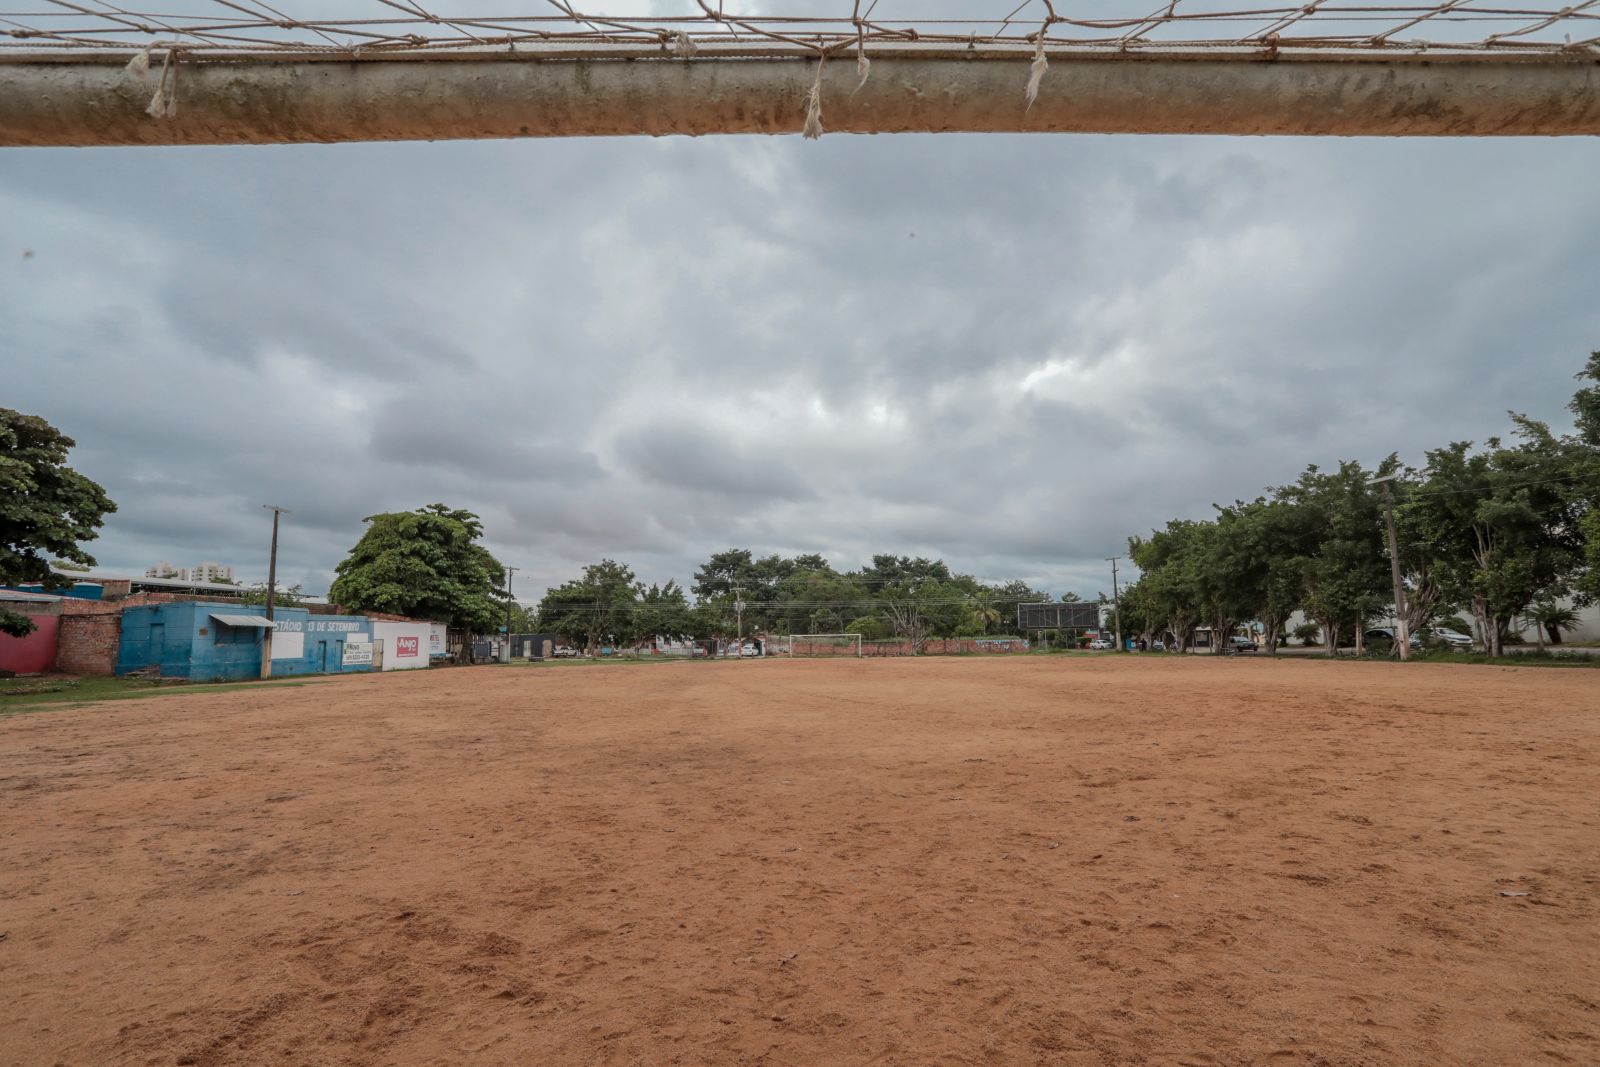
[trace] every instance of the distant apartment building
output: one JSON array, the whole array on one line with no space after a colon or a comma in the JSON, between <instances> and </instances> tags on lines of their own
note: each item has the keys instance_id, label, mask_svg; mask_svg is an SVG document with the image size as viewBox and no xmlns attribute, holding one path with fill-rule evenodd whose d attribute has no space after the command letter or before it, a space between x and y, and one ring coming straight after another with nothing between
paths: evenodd
<instances>
[{"instance_id":1,"label":"distant apartment building","mask_svg":"<svg viewBox=\"0 0 1600 1067\"><path fill-rule=\"evenodd\" d=\"M186 576L188 580L198 582L221 582L232 583L234 579L234 568L230 566L224 566L213 561L205 561L189 569Z\"/></svg>"},{"instance_id":2,"label":"distant apartment building","mask_svg":"<svg viewBox=\"0 0 1600 1067\"><path fill-rule=\"evenodd\" d=\"M230 566L225 566L213 561L205 561L195 566L184 568L176 567L166 561L161 561L144 571L145 578L164 579L162 578L198 582L214 582L232 583L234 579L234 569Z\"/></svg>"}]
</instances>

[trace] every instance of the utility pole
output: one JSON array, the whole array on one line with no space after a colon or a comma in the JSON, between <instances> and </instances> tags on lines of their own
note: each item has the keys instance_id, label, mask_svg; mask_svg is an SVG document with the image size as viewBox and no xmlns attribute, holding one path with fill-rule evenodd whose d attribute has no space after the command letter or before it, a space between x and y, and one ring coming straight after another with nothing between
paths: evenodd
<instances>
[{"instance_id":1,"label":"utility pole","mask_svg":"<svg viewBox=\"0 0 1600 1067\"><path fill-rule=\"evenodd\" d=\"M736 655L742 659L742 614L745 604L742 598L742 586L734 586L735 600L734 605L736 613L737 632Z\"/></svg>"},{"instance_id":2,"label":"utility pole","mask_svg":"<svg viewBox=\"0 0 1600 1067\"><path fill-rule=\"evenodd\" d=\"M1120 652L1124 650L1120 620L1120 594L1119 590L1117 564L1121 557L1115 556L1106 558L1112 565L1114 600L1114 624L1116 639L1116 650Z\"/></svg>"},{"instance_id":3,"label":"utility pole","mask_svg":"<svg viewBox=\"0 0 1600 1067\"><path fill-rule=\"evenodd\" d=\"M1406 603L1400 563L1398 554L1391 487L1391 483L1398 478L1399 474L1393 474L1371 480L1375 484L1382 483L1385 507L1387 544L1390 560L1396 618L1395 635L1399 658L1403 661L1409 659L1410 650Z\"/></svg>"},{"instance_id":4,"label":"utility pole","mask_svg":"<svg viewBox=\"0 0 1600 1067\"><path fill-rule=\"evenodd\" d=\"M273 513L273 518L269 562L269 570L265 606L265 617L270 623L274 618L276 556L277 556L280 515L290 513L288 509L271 504L262 506ZM264 632L261 672L260 676L265 679L271 676L271 654L273 634L273 627L268 627Z\"/></svg>"},{"instance_id":5,"label":"utility pole","mask_svg":"<svg viewBox=\"0 0 1600 1067\"><path fill-rule=\"evenodd\" d=\"M508 662L511 658L511 628L513 604L512 595L512 581L514 573L518 568L507 566L506 571L506 590L507 598L504 655L504 661Z\"/></svg>"}]
</instances>

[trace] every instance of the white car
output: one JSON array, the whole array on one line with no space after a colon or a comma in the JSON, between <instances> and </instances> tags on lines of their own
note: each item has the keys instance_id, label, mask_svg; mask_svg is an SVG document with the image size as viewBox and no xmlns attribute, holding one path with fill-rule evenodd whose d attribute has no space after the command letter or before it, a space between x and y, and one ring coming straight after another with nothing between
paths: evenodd
<instances>
[{"instance_id":1,"label":"white car","mask_svg":"<svg viewBox=\"0 0 1600 1067\"><path fill-rule=\"evenodd\" d=\"M1428 632L1430 636L1455 648L1471 648L1474 642L1472 637L1451 629L1439 627L1435 627Z\"/></svg>"},{"instance_id":2,"label":"white car","mask_svg":"<svg viewBox=\"0 0 1600 1067\"><path fill-rule=\"evenodd\" d=\"M1088 648L1091 650L1109 650L1113 648L1113 643L1103 638L1097 638L1089 643Z\"/></svg>"}]
</instances>

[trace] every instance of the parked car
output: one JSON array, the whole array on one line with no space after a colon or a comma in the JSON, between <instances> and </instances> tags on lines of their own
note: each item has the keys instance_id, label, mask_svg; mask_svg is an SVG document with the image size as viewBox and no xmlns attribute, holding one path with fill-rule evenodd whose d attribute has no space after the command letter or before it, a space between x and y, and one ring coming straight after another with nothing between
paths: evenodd
<instances>
[{"instance_id":1,"label":"parked car","mask_svg":"<svg viewBox=\"0 0 1600 1067\"><path fill-rule=\"evenodd\" d=\"M1088 648L1091 650L1109 650L1113 648L1113 642L1103 638L1096 638L1089 643Z\"/></svg>"},{"instance_id":2,"label":"parked car","mask_svg":"<svg viewBox=\"0 0 1600 1067\"><path fill-rule=\"evenodd\" d=\"M1164 641L1158 639L1151 641L1149 646L1150 650L1163 652L1166 651L1166 646Z\"/></svg>"},{"instance_id":3,"label":"parked car","mask_svg":"<svg viewBox=\"0 0 1600 1067\"><path fill-rule=\"evenodd\" d=\"M1228 643L1229 650L1235 652L1257 652L1259 648L1258 644L1252 639L1236 635L1230 637Z\"/></svg>"},{"instance_id":4,"label":"parked car","mask_svg":"<svg viewBox=\"0 0 1600 1067\"><path fill-rule=\"evenodd\" d=\"M580 656L580 652L575 648L564 646L559 646L553 650L553 657L558 658L576 658Z\"/></svg>"},{"instance_id":5,"label":"parked car","mask_svg":"<svg viewBox=\"0 0 1600 1067\"><path fill-rule=\"evenodd\" d=\"M1423 632L1427 637L1444 643L1453 648L1462 649L1470 649L1474 642L1472 636L1444 627L1435 627Z\"/></svg>"},{"instance_id":6,"label":"parked car","mask_svg":"<svg viewBox=\"0 0 1600 1067\"><path fill-rule=\"evenodd\" d=\"M1387 649L1392 649L1396 641L1396 634L1393 628L1385 627L1367 629L1363 634L1364 640L1369 647ZM1417 635L1411 635L1408 642L1412 648L1418 648L1422 645Z\"/></svg>"}]
</instances>

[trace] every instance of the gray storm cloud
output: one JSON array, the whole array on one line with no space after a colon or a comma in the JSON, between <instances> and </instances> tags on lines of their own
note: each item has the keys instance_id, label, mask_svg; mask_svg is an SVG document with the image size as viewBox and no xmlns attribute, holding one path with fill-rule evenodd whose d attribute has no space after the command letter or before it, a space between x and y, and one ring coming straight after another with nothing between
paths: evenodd
<instances>
[{"instance_id":1,"label":"gray storm cloud","mask_svg":"<svg viewBox=\"0 0 1600 1067\"><path fill-rule=\"evenodd\" d=\"M204 556L264 572L266 501L294 508L283 543L284 573L320 592L366 514L441 500L482 513L494 551L522 569L518 589L530 596L601 556L626 559L647 579L684 578L713 550L820 551L851 567L875 550L941 554L960 570L1090 595L1109 585L1100 562L1130 534L1291 479L1305 463L1377 457L1503 432L1507 407L1561 422L1573 372L1600 339L1600 204L1591 194L1600 146L1588 141L1376 141L954 136L596 141L0 153L0 403L45 416L79 441L74 463L106 486L121 507L94 548L108 569Z\"/></svg>"}]
</instances>

